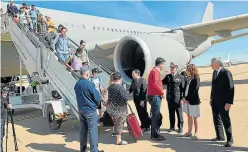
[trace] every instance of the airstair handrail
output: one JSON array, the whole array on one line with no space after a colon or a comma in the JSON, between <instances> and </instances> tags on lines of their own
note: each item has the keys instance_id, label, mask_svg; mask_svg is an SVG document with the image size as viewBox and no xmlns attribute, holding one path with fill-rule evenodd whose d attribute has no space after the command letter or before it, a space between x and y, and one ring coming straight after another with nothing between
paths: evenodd
<instances>
[{"instance_id":1,"label":"airstair handrail","mask_svg":"<svg viewBox=\"0 0 248 152\"><path fill-rule=\"evenodd\" d=\"M55 53L53 53L52 47L51 49L50 46L48 46L42 37L38 34L32 31L28 28L27 29L27 30L36 36L39 40L39 42L40 42L45 46L47 50L51 51L51 53L52 53L55 55L65 68L66 70L67 68L63 63L63 61L59 58L58 57ZM25 27L29 27L26 25L23 27L24 26L20 26L20 23L18 27L26 33L27 35L28 36L30 36L27 38L31 38L33 41L31 42L36 42L36 46L39 46L40 48L40 44L38 44L37 39L33 38L32 36L28 35L28 32L25 30L24 31L24 27ZM71 73L76 80L78 80L77 76L76 78L76 73L73 71L71 71ZM16 24L18 25L18 23Z\"/></svg>"},{"instance_id":2,"label":"airstair handrail","mask_svg":"<svg viewBox=\"0 0 248 152\"><path fill-rule=\"evenodd\" d=\"M87 50L86 51L86 52L91 61L92 61L102 68L107 74L111 74L112 73L108 68L103 65L89 54ZM71 39L69 37L69 39L75 46L80 47L78 44Z\"/></svg>"},{"instance_id":3,"label":"airstair handrail","mask_svg":"<svg viewBox=\"0 0 248 152\"><path fill-rule=\"evenodd\" d=\"M77 103L73 102L72 104L71 101L72 100L76 100L75 98L75 94L70 91L69 92L67 91L68 89L62 81L61 79L57 79L59 78L58 73L52 71L50 70L54 69L54 65L53 68L49 68L50 66L49 67L44 69L46 73L47 76L51 78L52 82L54 79L54 78L58 80L55 81L51 83L55 84L57 90L58 90L64 99L66 99L68 104L69 104L73 111L77 112L73 114L77 115L75 116L78 116L78 111L76 107ZM46 52L49 54L53 53L52 52L44 46L44 45L40 39L39 40L37 36L36 39L34 36L36 36L34 32L29 29L25 30L27 29L22 28L22 26L15 26L15 28L18 28L24 32L25 34L24 36L31 41L32 41L32 43L36 42L38 44L35 46L39 46L47 50L41 50ZM8 25L12 25L17 24L12 20L9 21L12 23ZM64 66L66 65L62 64L58 64L60 65L60 69ZM45 59L45 60L41 61L43 62L46 60L48 61L48 63L50 59ZM70 79L71 78L73 78L75 81L76 79L71 75ZM54 57L53 61L57 60ZM57 84L55 83L59 82L59 84ZM10 29L12 32L11 28L10 26ZM18 35L14 35L12 36L16 36ZM27 48L26 48L24 49L29 49ZM27 51L28 53L30 52L28 51ZM65 90L67 92L64 92ZM70 88L72 87L71 85Z\"/></svg>"},{"instance_id":4,"label":"airstair handrail","mask_svg":"<svg viewBox=\"0 0 248 152\"><path fill-rule=\"evenodd\" d=\"M85 48L86 52L87 56L88 54L89 59L99 66L100 66L102 70L103 70L108 74L110 75L112 73L108 68L103 65L88 53L88 52ZM78 49L80 47L77 43L70 38L69 37L70 42L76 46ZM58 31L58 29L56 28L54 29Z\"/></svg>"}]
</instances>

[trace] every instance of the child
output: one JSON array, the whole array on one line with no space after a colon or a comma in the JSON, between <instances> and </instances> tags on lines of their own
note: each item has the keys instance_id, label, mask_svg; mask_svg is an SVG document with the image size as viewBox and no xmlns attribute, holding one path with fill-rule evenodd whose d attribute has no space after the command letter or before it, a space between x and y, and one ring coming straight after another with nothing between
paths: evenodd
<instances>
[{"instance_id":1,"label":"child","mask_svg":"<svg viewBox=\"0 0 248 152\"><path fill-rule=\"evenodd\" d=\"M102 83L102 79L99 74L102 72L101 70L97 68L93 68L92 71L92 78L91 76L89 80L94 83L95 86L98 91L99 91L99 92L101 96L101 91L103 90ZM99 122L102 122L103 121L102 114L102 104L100 100L100 104L97 109L98 109L99 115Z\"/></svg>"}]
</instances>

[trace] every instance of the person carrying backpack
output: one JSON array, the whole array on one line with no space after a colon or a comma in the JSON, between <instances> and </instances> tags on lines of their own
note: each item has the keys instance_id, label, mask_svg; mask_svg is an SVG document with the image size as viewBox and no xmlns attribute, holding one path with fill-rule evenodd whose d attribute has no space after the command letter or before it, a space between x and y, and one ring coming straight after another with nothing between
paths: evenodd
<instances>
[{"instance_id":1,"label":"person carrying backpack","mask_svg":"<svg viewBox=\"0 0 248 152\"><path fill-rule=\"evenodd\" d=\"M103 72L98 68L93 68L92 71L92 75L94 76L90 77L89 81L93 82L96 88L99 92L101 95L104 91L103 92L104 88L102 86L102 81L103 81L99 74ZM99 105L97 109L98 109L99 115L99 123L103 121L102 114L102 100L101 100Z\"/></svg>"}]
</instances>

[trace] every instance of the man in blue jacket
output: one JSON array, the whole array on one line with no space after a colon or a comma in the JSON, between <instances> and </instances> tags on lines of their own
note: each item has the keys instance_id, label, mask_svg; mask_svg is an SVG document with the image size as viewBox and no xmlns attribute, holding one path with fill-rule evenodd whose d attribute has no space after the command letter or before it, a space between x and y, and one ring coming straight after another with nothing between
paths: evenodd
<instances>
[{"instance_id":1,"label":"man in blue jacket","mask_svg":"<svg viewBox=\"0 0 248 152\"><path fill-rule=\"evenodd\" d=\"M99 106L100 102L100 95L93 83L89 81L90 76L90 72L87 66L80 68L80 73L82 77L76 84L74 88L77 100L79 113L81 127L80 130L80 152L86 152L87 144L87 136L89 131L90 141L90 152L105 152L103 151L99 151L98 148L98 122L97 107Z\"/></svg>"},{"instance_id":2,"label":"man in blue jacket","mask_svg":"<svg viewBox=\"0 0 248 152\"><path fill-rule=\"evenodd\" d=\"M14 1L12 0L10 1L10 5L7 6L7 12L11 15L13 16L19 13L17 12L19 11L15 4L14 5Z\"/></svg>"}]
</instances>

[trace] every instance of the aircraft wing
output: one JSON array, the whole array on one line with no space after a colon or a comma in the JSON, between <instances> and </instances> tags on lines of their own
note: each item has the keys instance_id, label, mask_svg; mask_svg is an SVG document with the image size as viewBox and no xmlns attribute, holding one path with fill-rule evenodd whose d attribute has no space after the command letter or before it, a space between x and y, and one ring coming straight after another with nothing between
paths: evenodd
<instances>
[{"instance_id":1,"label":"aircraft wing","mask_svg":"<svg viewBox=\"0 0 248 152\"><path fill-rule=\"evenodd\" d=\"M180 29L187 32L198 35L203 35L214 36L218 35L222 37L229 37L232 31L240 30L243 29L248 28L248 14L244 14L240 15L230 17L214 20L209 21L200 23L183 26ZM227 36L222 36L225 35Z\"/></svg>"}]
</instances>

